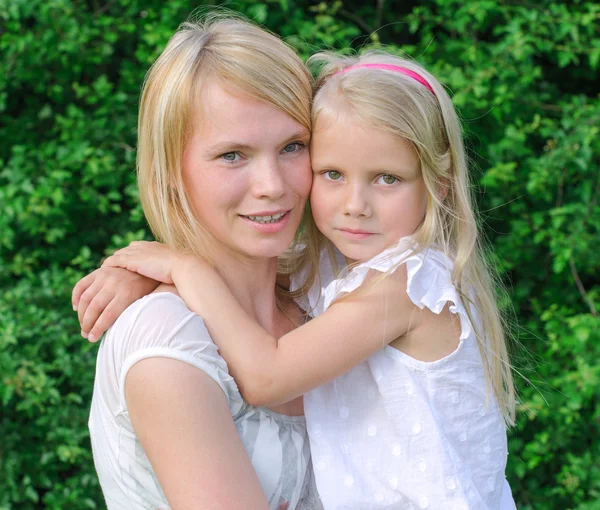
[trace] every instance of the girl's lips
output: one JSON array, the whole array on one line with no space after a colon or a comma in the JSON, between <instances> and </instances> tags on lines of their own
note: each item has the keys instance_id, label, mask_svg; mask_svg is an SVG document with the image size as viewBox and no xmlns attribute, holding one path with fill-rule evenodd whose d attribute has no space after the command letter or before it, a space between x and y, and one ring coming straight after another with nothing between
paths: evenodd
<instances>
[{"instance_id":1,"label":"girl's lips","mask_svg":"<svg viewBox=\"0 0 600 510\"><path fill-rule=\"evenodd\" d=\"M375 233L362 230L344 229L338 229L343 235L349 239L356 240L360 240L369 238L371 236L375 235Z\"/></svg>"}]
</instances>

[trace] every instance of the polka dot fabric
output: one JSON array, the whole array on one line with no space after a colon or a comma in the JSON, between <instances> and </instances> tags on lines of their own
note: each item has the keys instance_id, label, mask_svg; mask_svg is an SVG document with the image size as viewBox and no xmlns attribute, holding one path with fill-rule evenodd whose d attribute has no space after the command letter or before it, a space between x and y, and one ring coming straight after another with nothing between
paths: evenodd
<instances>
[{"instance_id":1,"label":"polka dot fabric","mask_svg":"<svg viewBox=\"0 0 600 510\"><path fill-rule=\"evenodd\" d=\"M459 315L461 326L460 343L455 352L436 362L422 362L388 346L341 377L305 395L305 411L317 486L325 510L426 509L460 510L487 509L513 510L515 505L504 473L507 459L506 433L502 418L494 401L486 405L486 391L483 367L471 324L450 278L452 263L442 252L431 249L416 253L412 239L404 238L394 247L336 279L328 255L321 258L321 288L311 289L307 303L316 315L323 312L338 297L359 287L369 271L387 272L401 262L406 264L408 278L407 293L415 305L439 313L449 302L451 312ZM343 258L338 254L338 267L343 267Z\"/></svg>"}]
</instances>

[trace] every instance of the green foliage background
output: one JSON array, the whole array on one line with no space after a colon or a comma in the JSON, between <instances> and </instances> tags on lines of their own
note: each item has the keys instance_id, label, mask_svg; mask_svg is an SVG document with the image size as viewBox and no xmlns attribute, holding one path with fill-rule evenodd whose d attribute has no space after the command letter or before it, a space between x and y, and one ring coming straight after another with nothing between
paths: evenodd
<instances>
[{"instance_id":1,"label":"green foliage background","mask_svg":"<svg viewBox=\"0 0 600 510\"><path fill-rule=\"evenodd\" d=\"M514 350L522 403L517 427L511 432L508 476L520 509L600 509L600 401L600 317L600 106L598 70L600 65L600 6L594 1L507 0L347 1L324 4L305 0L246 0L228 4L280 34L306 58L315 49L388 45L392 51L409 53L430 68L447 85L464 121L486 232L497 252L497 263L507 281L519 324L519 344ZM75 315L70 309L70 289L78 278L97 265L105 252L148 235L136 195L134 170L137 103L143 75L177 26L199 3L181 0L0 0L0 373L0 510L105 508L92 463L87 427L96 349L80 339Z\"/></svg>"}]
</instances>

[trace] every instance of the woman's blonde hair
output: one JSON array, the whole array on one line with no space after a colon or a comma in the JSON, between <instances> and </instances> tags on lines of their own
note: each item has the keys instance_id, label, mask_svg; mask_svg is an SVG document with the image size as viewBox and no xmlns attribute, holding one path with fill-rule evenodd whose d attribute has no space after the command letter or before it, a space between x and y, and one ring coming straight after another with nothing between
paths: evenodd
<instances>
[{"instance_id":1,"label":"woman's blonde hair","mask_svg":"<svg viewBox=\"0 0 600 510\"><path fill-rule=\"evenodd\" d=\"M311 127L310 109L313 83L310 74L297 54L278 37L237 15L221 11L208 14L200 20L184 22L171 38L166 47L147 73L141 97L138 126L138 152L137 161L138 185L143 209L151 229L157 239L178 250L191 252L211 262L210 249L214 239L195 216L186 193L182 172L182 161L186 143L193 127L193 121L204 84L210 79L216 79L225 86L241 91L251 98L266 102L282 111L307 128ZM281 259L282 272L288 273L295 270L303 261L296 251L291 251Z\"/></svg>"},{"instance_id":2,"label":"woman's blonde hair","mask_svg":"<svg viewBox=\"0 0 600 510\"><path fill-rule=\"evenodd\" d=\"M497 291L501 289L492 267L486 263L477 225L474 202L470 192L469 176L460 123L450 98L441 84L429 73L415 62L380 51L371 51L356 57L345 57L330 53L321 53L309 58L309 66L318 66L319 71L312 111L313 127L320 115L348 113L355 119L371 127L393 133L411 142L419 157L424 181L428 191L428 203L424 220L413 236L420 249L435 245L441 249L454 261L452 279L460 295L475 330L488 385L494 393L506 423L512 426L515 415L515 393L506 342L505 323L497 305ZM358 64L383 64L398 66L418 74L431 86L433 92L414 78L394 71L362 67L348 72L336 74L347 67Z\"/></svg>"}]
</instances>

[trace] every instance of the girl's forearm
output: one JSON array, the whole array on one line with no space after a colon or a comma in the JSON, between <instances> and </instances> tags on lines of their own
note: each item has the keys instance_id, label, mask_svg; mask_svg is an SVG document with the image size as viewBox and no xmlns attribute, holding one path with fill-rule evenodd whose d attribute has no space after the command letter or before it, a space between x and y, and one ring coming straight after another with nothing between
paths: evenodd
<instances>
[{"instance_id":1,"label":"girl's forearm","mask_svg":"<svg viewBox=\"0 0 600 510\"><path fill-rule=\"evenodd\" d=\"M173 280L188 307L205 319L206 325L246 400L255 406L274 405L289 401L343 374L396 338L419 326L423 316L422 311L413 304L406 293L406 273L399 271L332 305L325 313L276 340L245 312L218 274L209 267L197 261L191 265L179 264L173 274Z\"/></svg>"},{"instance_id":2,"label":"girl's forearm","mask_svg":"<svg viewBox=\"0 0 600 510\"><path fill-rule=\"evenodd\" d=\"M214 342L218 347L223 358L227 361L230 373L236 381L244 398L251 404L262 404L273 385L275 362L277 351L277 340L266 331L246 313L220 276L211 268L195 259L185 260L173 273L173 280L181 297L189 308L203 318Z\"/></svg>"}]
</instances>

